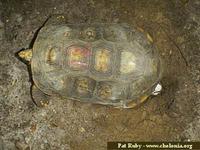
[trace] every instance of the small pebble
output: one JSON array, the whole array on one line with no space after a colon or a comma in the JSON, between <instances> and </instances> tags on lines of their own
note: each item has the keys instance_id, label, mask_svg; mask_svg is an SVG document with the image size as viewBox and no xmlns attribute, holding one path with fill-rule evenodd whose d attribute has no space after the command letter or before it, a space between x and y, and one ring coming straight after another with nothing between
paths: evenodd
<instances>
[{"instance_id":1,"label":"small pebble","mask_svg":"<svg viewBox=\"0 0 200 150\"><path fill-rule=\"evenodd\" d=\"M22 22L23 18L21 14L16 14L16 19L18 23Z\"/></svg>"},{"instance_id":2,"label":"small pebble","mask_svg":"<svg viewBox=\"0 0 200 150\"><path fill-rule=\"evenodd\" d=\"M20 150L30 150L30 148L26 143L18 141L17 143L16 141L16 148Z\"/></svg>"},{"instance_id":3,"label":"small pebble","mask_svg":"<svg viewBox=\"0 0 200 150\"><path fill-rule=\"evenodd\" d=\"M80 132L85 132L85 130L82 126L80 129Z\"/></svg>"}]
</instances>

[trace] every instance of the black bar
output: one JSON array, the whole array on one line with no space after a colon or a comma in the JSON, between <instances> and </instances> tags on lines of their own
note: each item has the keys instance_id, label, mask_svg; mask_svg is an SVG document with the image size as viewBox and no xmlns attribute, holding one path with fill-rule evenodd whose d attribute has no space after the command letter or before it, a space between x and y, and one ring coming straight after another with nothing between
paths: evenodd
<instances>
[{"instance_id":1,"label":"black bar","mask_svg":"<svg viewBox=\"0 0 200 150\"><path fill-rule=\"evenodd\" d=\"M173 150L200 150L200 142L108 142L107 145L107 150L140 150Z\"/></svg>"}]
</instances>

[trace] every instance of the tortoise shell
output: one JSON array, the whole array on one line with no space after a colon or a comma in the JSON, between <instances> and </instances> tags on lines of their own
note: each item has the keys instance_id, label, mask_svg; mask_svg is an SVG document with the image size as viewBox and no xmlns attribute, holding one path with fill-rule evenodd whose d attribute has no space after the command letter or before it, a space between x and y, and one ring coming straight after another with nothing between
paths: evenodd
<instances>
[{"instance_id":1,"label":"tortoise shell","mask_svg":"<svg viewBox=\"0 0 200 150\"><path fill-rule=\"evenodd\" d=\"M113 105L117 107L129 107L129 103L136 105L140 103L150 95L161 78L161 62L151 42L151 38L140 32L134 28L124 24L76 24L58 23L54 21L53 22L49 22L40 30L34 43L31 62L31 68L34 84L43 92L48 95L55 95L60 96L65 99L69 99L108 105Z\"/></svg>"}]
</instances>

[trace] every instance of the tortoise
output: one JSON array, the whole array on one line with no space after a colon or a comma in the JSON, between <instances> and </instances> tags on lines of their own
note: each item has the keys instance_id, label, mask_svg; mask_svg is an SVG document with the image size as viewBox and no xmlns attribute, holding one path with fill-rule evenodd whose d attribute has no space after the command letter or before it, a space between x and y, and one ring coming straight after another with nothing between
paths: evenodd
<instances>
[{"instance_id":1,"label":"tortoise","mask_svg":"<svg viewBox=\"0 0 200 150\"><path fill-rule=\"evenodd\" d=\"M19 57L29 62L28 65L30 66L33 83L31 94L33 99L37 106L46 106L49 102L49 96L58 96L65 100L77 100L83 102L87 102L107 105L111 105L118 108L131 108L139 105L152 95L157 95L162 89L160 82L162 75L162 64L156 49L153 45L153 40L151 36L140 28L135 28L123 23L94 23L90 24L84 23L67 23L64 16L61 15L50 18L42 28L40 29L32 47L28 49L18 52Z\"/></svg>"}]
</instances>

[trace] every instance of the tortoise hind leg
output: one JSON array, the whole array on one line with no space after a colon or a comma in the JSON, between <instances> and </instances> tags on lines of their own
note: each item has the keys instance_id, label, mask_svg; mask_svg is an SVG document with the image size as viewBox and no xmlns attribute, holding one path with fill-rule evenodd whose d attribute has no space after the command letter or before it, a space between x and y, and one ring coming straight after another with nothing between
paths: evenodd
<instances>
[{"instance_id":1,"label":"tortoise hind leg","mask_svg":"<svg viewBox=\"0 0 200 150\"><path fill-rule=\"evenodd\" d=\"M31 88L31 95L34 102L38 107L43 107L48 105L49 103L49 96L44 93L38 88L33 84Z\"/></svg>"}]
</instances>

